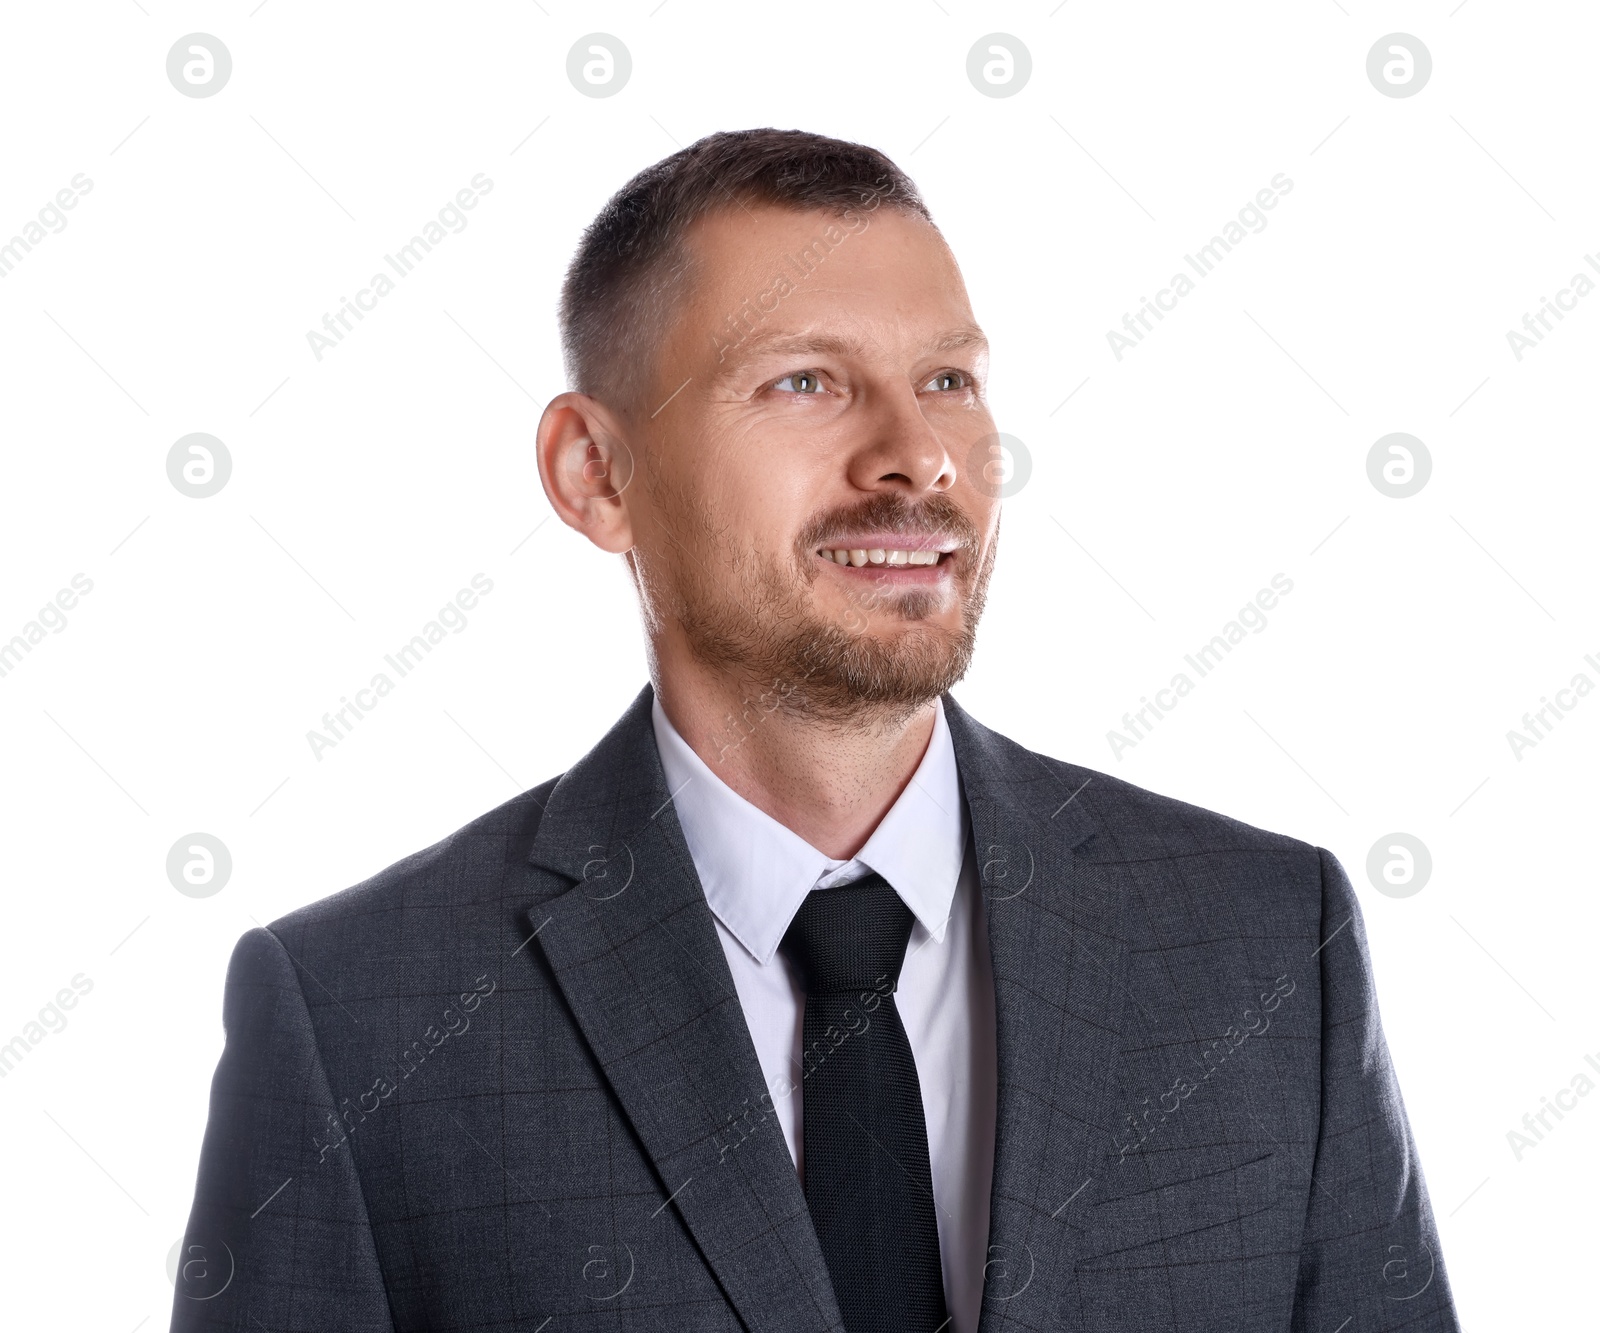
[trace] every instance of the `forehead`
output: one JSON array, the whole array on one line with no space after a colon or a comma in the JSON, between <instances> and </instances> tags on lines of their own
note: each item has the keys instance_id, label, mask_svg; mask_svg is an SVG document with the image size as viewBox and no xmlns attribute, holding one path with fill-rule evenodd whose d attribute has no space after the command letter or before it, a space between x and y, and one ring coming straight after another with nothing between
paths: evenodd
<instances>
[{"instance_id":1,"label":"forehead","mask_svg":"<svg viewBox=\"0 0 1600 1333\"><path fill-rule=\"evenodd\" d=\"M937 230L923 218L886 205L842 214L821 210L800 211L764 205L726 208L698 220L685 236L691 278L675 338L710 345L709 336L734 328L770 336L825 328L855 331L892 346L911 338L921 344L974 322L957 262Z\"/></svg>"}]
</instances>

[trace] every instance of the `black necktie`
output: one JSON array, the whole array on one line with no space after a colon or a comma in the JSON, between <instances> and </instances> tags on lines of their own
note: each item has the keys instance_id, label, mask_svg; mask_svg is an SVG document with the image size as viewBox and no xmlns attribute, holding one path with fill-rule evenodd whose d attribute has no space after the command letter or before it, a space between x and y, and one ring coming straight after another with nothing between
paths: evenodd
<instances>
[{"instance_id":1,"label":"black necktie","mask_svg":"<svg viewBox=\"0 0 1600 1333\"><path fill-rule=\"evenodd\" d=\"M934 1333L947 1322L926 1129L915 1062L893 997L915 918L882 876L874 874L851 884L810 892L787 931L779 949L798 970L805 993L802 1064L803 1169L805 1194L848 1333Z\"/></svg>"}]
</instances>

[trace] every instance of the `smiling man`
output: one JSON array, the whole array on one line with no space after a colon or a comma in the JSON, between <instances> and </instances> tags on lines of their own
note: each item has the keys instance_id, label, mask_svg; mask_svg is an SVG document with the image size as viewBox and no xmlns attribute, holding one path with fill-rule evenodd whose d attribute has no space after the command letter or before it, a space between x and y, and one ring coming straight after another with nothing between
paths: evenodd
<instances>
[{"instance_id":1,"label":"smiling man","mask_svg":"<svg viewBox=\"0 0 1600 1333\"><path fill-rule=\"evenodd\" d=\"M539 423L538 460L546 495L563 522L624 562L641 604L651 684L578 765L364 883L243 937L228 974L226 1031L175 1304L173 1328L837 1330L1118 1329L1456 1329L1434 1222L1380 1025L1361 916L1347 876L1328 852L1028 751L970 718L947 692L968 669L1000 530L985 343L954 258L909 179L877 151L794 130L713 134L629 181L588 229L568 273L560 311L570 385Z\"/></svg>"}]
</instances>

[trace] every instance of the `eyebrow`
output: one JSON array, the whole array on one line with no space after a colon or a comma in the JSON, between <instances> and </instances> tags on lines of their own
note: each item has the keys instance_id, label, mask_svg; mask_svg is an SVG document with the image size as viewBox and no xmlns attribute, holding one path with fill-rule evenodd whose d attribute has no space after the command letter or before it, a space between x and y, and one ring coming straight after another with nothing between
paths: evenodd
<instances>
[{"instance_id":1,"label":"eyebrow","mask_svg":"<svg viewBox=\"0 0 1600 1333\"><path fill-rule=\"evenodd\" d=\"M812 353L855 357L865 352L868 345L858 339L822 333L786 333L770 329L752 334L731 350L734 355L719 366L712 377L714 382L729 378L755 357L784 354L802 356ZM933 354L975 347L987 350L988 342L980 328L969 325L949 330L924 349L924 354Z\"/></svg>"}]
</instances>

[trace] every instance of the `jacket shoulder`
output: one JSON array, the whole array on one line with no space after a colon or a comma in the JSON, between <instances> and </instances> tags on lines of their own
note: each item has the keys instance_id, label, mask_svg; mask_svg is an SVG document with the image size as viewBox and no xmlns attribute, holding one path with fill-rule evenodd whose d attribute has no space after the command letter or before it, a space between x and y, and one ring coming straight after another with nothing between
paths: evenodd
<instances>
[{"instance_id":1,"label":"jacket shoulder","mask_svg":"<svg viewBox=\"0 0 1600 1333\"><path fill-rule=\"evenodd\" d=\"M521 865L531 847L551 792L560 778L560 774L485 813L440 840L405 857L355 885L285 914L270 924L272 932L291 938L352 918L372 918L420 908L438 907L459 908L486 901L500 901L506 870Z\"/></svg>"},{"instance_id":2,"label":"jacket shoulder","mask_svg":"<svg viewBox=\"0 0 1600 1333\"><path fill-rule=\"evenodd\" d=\"M997 733L988 732L996 747L1005 753L1012 773L1036 772L1040 781L1060 790L1063 798L1082 803L1094 826L1093 858L1102 861L1156 860L1212 853L1253 853L1291 857L1315 871L1319 858L1318 849L1308 842L1255 826L1240 819L1135 785L1115 776L1034 751Z\"/></svg>"},{"instance_id":3,"label":"jacket shoulder","mask_svg":"<svg viewBox=\"0 0 1600 1333\"><path fill-rule=\"evenodd\" d=\"M1324 913L1328 866L1337 860L1311 843L1249 824L1243 820L1150 790L1111 775L1019 748L1019 755L1052 787L1084 804L1093 832L1076 853L1110 874L1127 888L1152 939L1174 939L1193 929L1195 919L1240 923L1238 931L1267 938L1316 939Z\"/></svg>"}]
</instances>

